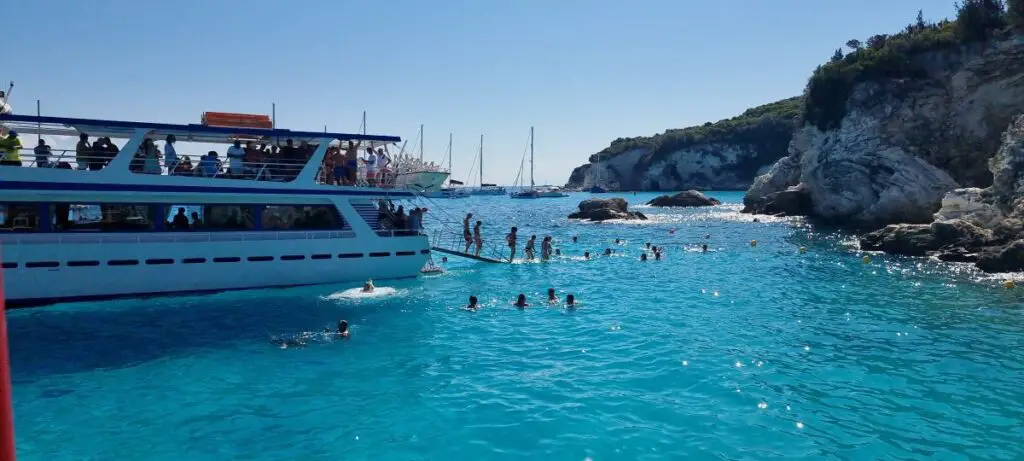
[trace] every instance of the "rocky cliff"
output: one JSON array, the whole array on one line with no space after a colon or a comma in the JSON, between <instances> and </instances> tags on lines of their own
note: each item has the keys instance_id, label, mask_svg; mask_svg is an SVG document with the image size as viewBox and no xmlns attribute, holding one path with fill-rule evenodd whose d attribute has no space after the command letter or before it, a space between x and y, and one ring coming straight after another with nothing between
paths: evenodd
<instances>
[{"instance_id":1,"label":"rocky cliff","mask_svg":"<svg viewBox=\"0 0 1024 461\"><path fill-rule=\"evenodd\" d=\"M588 188L598 185L610 190L677 190L694 189L743 190L749 187L755 177L765 172L770 165L786 154L786 149L797 124L802 103L800 98L791 98L751 109L736 117L700 126L670 130L656 136L617 139L607 148L591 156L588 163L574 169L565 187L572 188Z\"/></svg>"},{"instance_id":2,"label":"rocky cliff","mask_svg":"<svg viewBox=\"0 0 1024 461\"><path fill-rule=\"evenodd\" d=\"M789 189L807 196L808 210L780 210L792 214L806 214L842 225L873 228L892 223L929 223L946 194L957 187L988 187L994 180L987 164L999 148L1002 134L1014 117L1024 112L1024 37L1005 31L984 40L964 43L942 35L955 29L955 22L921 27L919 32L901 37L909 47L898 52L883 43L874 50L861 50L845 57L838 52L832 63L819 68L808 87L808 106L803 110L806 122L794 135L786 157L773 166L767 174L757 178L743 200L749 212L780 211L771 202L772 194ZM845 98L830 107L822 94L840 95ZM899 56L901 60L870 61L873 52L879 56ZM867 69L877 69L871 75L849 74ZM912 46L927 39L926 46ZM829 78L829 71L841 77Z\"/></svg>"}]
</instances>

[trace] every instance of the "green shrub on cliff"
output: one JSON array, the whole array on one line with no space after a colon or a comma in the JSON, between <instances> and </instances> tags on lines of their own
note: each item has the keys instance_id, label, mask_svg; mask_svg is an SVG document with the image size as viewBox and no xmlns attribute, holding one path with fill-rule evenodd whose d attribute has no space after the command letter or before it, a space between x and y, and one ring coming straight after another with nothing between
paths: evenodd
<instances>
[{"instance_id":1,"label":"green shrub on cliff","mask_svg":"<svg viewBox=\"0 0 1024 461\"><path fill-rule=\"evenodd\" d=\"M847 46L853 50L841 59L834 55L829 62L815 69L805 91L803 114L805 120L823 130L837 127L846 112L846 104L854 86L862 82L886 79L914 78L923 76L926 72L913 58L920 53L954 47L968 43L985 41L1006 25L1007 21L1014 22L1013 15L1022 13L1024 0L1011 0L1009 13L1005 11L1002 0L964 0L957 5L958 13L955 21L926 22L920 10L916 20L899 33L892 35L881 34L870 37L863 45L856 39L848 41Z\"/></svg>"},{"instance_id":2,"label":"green shrub on cliff","mask_svg":"<svg viewBox=\"0 0 1024 461\"><path fill-rule=\"evenodd\" d=\"M787 144L799 118L802 105L802 97L793 97L764 105L748 109L740 115L732 118L681 129L669 129L665 133L649 136L616 139L606 148L589 158L590 162L609 159L628 151L639 148L645 148L649 153L647 162L656 161L674 152L701 143L727 142L731 143L761 145L778 141Z\"/></svg>"}]
</instances>

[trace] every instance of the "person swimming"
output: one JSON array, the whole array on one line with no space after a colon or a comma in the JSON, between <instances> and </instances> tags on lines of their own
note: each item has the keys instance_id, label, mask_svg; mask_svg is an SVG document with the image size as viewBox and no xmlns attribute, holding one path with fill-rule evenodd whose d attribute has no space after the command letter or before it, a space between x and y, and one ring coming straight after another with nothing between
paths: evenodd
<instances>
[{"instance_id":1,"label":"person swimming","mask_svg":"<svg viewBox=\"0 0 1024 461\"><path fill-rule=\"evenodd\" d=\"M373 283L372 279L371 279L366 282L361 290L362 293L372 293L375 291L375 287Z\"/></svg>"},{"instance_id":2,"label":"person swimming","mask_svg":"<svg viewBox=\"0 0 1024 461\"><path fill-rule=\"evenodd\" d=\"M565 303L566 307L566 308L573 309L576 307L575 303L575 299L573 294L567 294Z\"/></svg>"},{"instance_id":3,"label":"person swimming","mask_svg":"<svg viewBox=\"0 0 1024 461\"><path fill-rule=\"evenodd\" d=\"M524 308L529 306L529 305L526 300L525 294L520 293L517 298L516 303L515 301L514 305L519 308Z\"/></svg>"},{"instance_id":4,"label":"person swimming","mask_svg":"<svg viewBox=\"0 0 1024 461\"><path fill-rule=\"evenodd\" d=\"M282 349L285 349L291 347L297 347L301 348L306 346L306 342L298 337L293 337L283 338L274 336L270 338L270 342L278 346Z\"/></svg>"},{"instance_id":5,"label":"person swimming","mask_svg":"<svg viewBox=\"0 0 1024 461\"><path fill-rule=\"evenodd\" d=\"M476 296L472 294L469 298L469 303L465 308L466 310L476 312L478 309L478 300Z\"/></svg>"},{"instance_id":6,"label":"person swimming","mask_svg":"<svg viewBox=\"0 0 1024 461\"><path fill-rule=\"evenodd\" d=\"M350 332L348 322L345 320L339 320L338 323L336 334L341 337L345 337L346 338L350 336Z\"/></svg>"},{"instance_id":7,"label":"person swimming","mask_svg":"<svg viewBox=\"0 0 1024 461\"><path fill-rule=\"evenodd\" d=\"M548 291L548 302L554 304L552 303L557 303L558 299L557 300L555 289L553 288L549 288Z\"/></svg>"},{"instance_id":8,"label":"person swimming","mask_svg":"<svg viewBox=\"0 0 1024 461\"><path fill-rule=\"evenodd\" d=\"M618 245L619 244L621 244L621 240L617 238L618 239L615 239L614 243Z\"/></svg>"},{"instance_id":9,"label":"person swimming","mask_svg":"<svg viewBox=\"0 0 1024 461\"><path fill-rule=\"evenodd\" d=\"M656 251L654 252L655 260L661 260L661 253L660 251Z\"/></svg>"},{"instance_id":10,"label":"person swimming","mask_svg":"<svg viewBox=\"0 0 1024 461\"><path fill-rule=\"evenodd\" d=\"M560 249L556 248L555 251L555 255L557 256L561 256L561 254Z\"/></svg>"},{"instance_id":11,"label":"person swimming","mask_svg":"<svg viewBox=\"0 0 1024 461\"><path fill-rule=\"evenodd\" d=\"M610 248L606 248L604 252L604 256L609 256L612 254L612 250Z\"/></svg>"},{"instance_id":12,"label":"person swimming","mask_svg":"<svg viewBox=\"0 0 1024 461\"><path fill-rule=\"evenodd\" d=\"M640 257L640 261L645 262L648 260L647 254L646 253L642 253Z\"/></svg>"},{"instance_id":13,"label":"person swimming","mask_svg":"<svg viewBox=\"0 0 1024 461\"><path fill-rule=\"evenodd\" d=\"M573 243L577 243L578 241L578 236L574 235L573 237L572 235L572 241Z\"/></svg>"},{"instance_id":14,"label":"person swimming","mask_svg":"<svg viewBox=\"0 0 1024 461\"><path fill-rule=\"evenodd\" d=\"M707 244L703 244L702 247L702 252L706 253L707 251L708 253L708 248Z\"/></svg>"},{"instance_id":15,"label":"person swimming","mask_svg":"<svg viewBox=\"0 0 1024 461\"><path fill-rule=\"evenodd\" d=\"M590 255L589 251L585 252L584 253L584 259L588 260L590 259Z\"/></svg>"}]
</instances>

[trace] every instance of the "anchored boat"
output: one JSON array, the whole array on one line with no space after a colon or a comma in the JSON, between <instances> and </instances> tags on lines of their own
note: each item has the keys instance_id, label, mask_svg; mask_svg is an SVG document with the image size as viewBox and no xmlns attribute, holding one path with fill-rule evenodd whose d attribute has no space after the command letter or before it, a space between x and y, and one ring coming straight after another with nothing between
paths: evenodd
<instances>
[{"instance_id":1,"label":"anchored boat","mask_svg":"<svg viewBox=\"0 0 1024 461\"><path fill-rule=\"evenodd\" d=\"M391 225L378 203L416 198L414 192L393 187L351 187L326 184L323 163L328 149L396 143L399 137L300 131L269 128L254 119L231 122L220 114L212 117L231 126L204 124L176 124L0 114L0 126L12 132L76 137L80 140L76 150L22 151L20 161L0 164L0 242L7 304L15 306L111 297L319 284L417 276L431 253L427 237L417 230L400 230L403 225ZM216 150L189 156L178 143L222 144L228 146L226 162Z\"/></svg>"}]
</instances>

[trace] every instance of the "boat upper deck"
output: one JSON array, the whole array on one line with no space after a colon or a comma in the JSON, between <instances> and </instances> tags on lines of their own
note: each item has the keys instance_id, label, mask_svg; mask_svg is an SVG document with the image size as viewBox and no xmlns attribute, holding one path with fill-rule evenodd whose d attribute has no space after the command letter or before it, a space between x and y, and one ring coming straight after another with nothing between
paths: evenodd
<instances>
[{"instance_id":1,"label":"boat upper deck","mask_svg":"<svg viewBox=\"0 0 1024 461\"><path fill-rule=\"evenodd\" d=\"M5 134L14 132L20 140L24 134L69 137L68 145L78 140L75 149L54 149L42 139L34 146L22 139L20 150L10 142L0 143L0 189L36 189L45 183L48 190L63 184L69 189L90 189L91 185L120 186L162 186L163 191L199 192L191 189L222 189L227 192L237 188L278 190L284 193L301 189L306 193L316 190L325 194L411 196L410 192L393 190L394 182L389 177L387 145L399 142L398 136L302 131L261 127L259 123L238 123L245 126L211 126L207 124L174 124L6 114L0 114L0 124ZM218 149L210 144L230 145ZM121 145L114 139L127 139Z\"/></svg>"}]
</instances>

